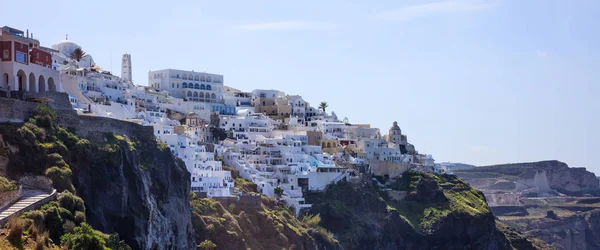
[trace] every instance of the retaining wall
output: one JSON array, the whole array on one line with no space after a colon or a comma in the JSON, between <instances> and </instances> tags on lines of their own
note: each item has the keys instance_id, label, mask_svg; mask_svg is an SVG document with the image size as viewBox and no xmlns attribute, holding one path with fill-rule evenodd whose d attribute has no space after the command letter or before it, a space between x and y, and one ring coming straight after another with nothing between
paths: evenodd
<instances>
[{"instance_id":1,"label":"retaining wall","mask_svg":"<svg viewBox=\"0 0 600 250\"><path fill-rule=\"evenodd\" d=\"M121 135L126 135L130 137L136 137L140 140L155 140L153 128L150 126L143 126L136 123L104 117L84 115L78 115L76 111L72 109L66 93L54 92L44 92L40 93L27 93L28 97L46 98L54 101L48 104L57 111L57 124L74 130L77 135L92 141L98 141L104 139L104 133L111 132ZM0 122L24 122L27 118L32 116L39 103L21 100L13 98L6 98L0 97Z\"/></svg>"},{"instance_id":2,"label":"retaining wall","mask_svg":"<svg viewBox=\"0 0 600 250\"><path fill-rule=\"evenodd\" d=\"M20 178L19 179L19 180L22 184L23 185L27 187L32 187L49 192L53 191L53 184L51 180L47 177L43 176L25 176Z\"/></svg>"},{"instance_id":3,"label":"retaining wall","mask_svg":"<svg viewBox=\"0 0 600 250\"><path fill-rule=\"evenodd\" d=\"M23 186L19 185L18 189L13 191L9 191L0 193L0 210L3 209L9 205L12 204L20 198L22 193L22 187Z\"/></svg>"},{"instance_id":4,"label":"retaining wall","mask_svg":"<svg viewBox=\"0 0 600 250\"><path fill-rule=\"evenodd\" d=\"M260 198L262 197L259 195L245 195L247 196L227 197L212 197L212 200L213 199L220 202L223 207L228 208L230 204L235 204L236 207L241 208L259 208L261 205Z\"/></svg>"}]
</instances>

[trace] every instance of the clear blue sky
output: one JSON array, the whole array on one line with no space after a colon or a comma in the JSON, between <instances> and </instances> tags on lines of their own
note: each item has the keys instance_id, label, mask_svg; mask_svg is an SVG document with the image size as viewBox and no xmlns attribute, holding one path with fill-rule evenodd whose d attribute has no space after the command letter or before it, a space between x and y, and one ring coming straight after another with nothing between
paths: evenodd
<instances>
[{"instance_id":1,"label":"clear blue sky","mask_svg":"<svg viewBox=\"0 0 600 250\"><path fill-rule=\"evenodd\" d=\"M57 1L34 1L25 10L19 1L4 1L0 6L3 11L1 24L29 30L47 47L64 38L66 34L92 56L101 67L119 72L121 53L132 53L135 84L147 84L147 70L171 68L211 72L224 75L226 85L249 91L256 88L278 89L290 94L300 94L313 104L324 101L341 117L347 116L352 123L370 123L386 132L395 120L420 152L433 154L437 161L463 162L478 165L556 159L600 173L599 153L600 145L600 1L591 0L565 1L358 1L178 1Z\"/></svg>"}]
</instances>

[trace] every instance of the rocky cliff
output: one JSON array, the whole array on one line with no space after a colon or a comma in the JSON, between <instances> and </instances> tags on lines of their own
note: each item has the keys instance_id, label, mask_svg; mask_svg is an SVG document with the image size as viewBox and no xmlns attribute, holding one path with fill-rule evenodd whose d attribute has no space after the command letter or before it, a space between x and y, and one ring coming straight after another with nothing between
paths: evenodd
<instances>
[{"instance_id":1,"label":"rocky cliff","mask_svg":"<svg viewBox=\"0 0 600 250\"><path fill-rule=\"evenodd\" d=\"M551 198L538 198L524 199L522 206L503 206L494 208L494 214L504 223L520 231L536 237L559 249L575 250L576 249L600 249L600 198L594 197L555 197Z\"/></svg>"},{"instance_id":2,"label":"rocky cliff","mask_svg":"<svg viewBox=\"0 0 600 250\"><path fill-rule=\"evenodd\" d=\"M307 203L313 203L312 214L320 214L323 227L331 231L346 249L512 249L511 241L497 226L493 215L487 205L483 194L455 177L445 175L439 176L409 171L400 180L387 182L390 189L380 189L375 185L366 182L358 184L345 183L329 186L324 193L312 193L307 196ZM535 249L540 247L527 239L519 238L519 249ZM400 201L388 196L390 191L406 191L406 198Z\"/></svg>"},{"instance_id":3,"label":"rocky cliff","mask_svg":"<svg viewBox=\"0 0 600 250\"><path fill-rule=\"evenodd\" d=\"M253 206L244 205L239 203L231 203L225 206L217 200L203 198L192 201L193 214L192 219L196 233L197 243L207 239L215 243L218 249L251 249L255 250L284 249L310 250L323 249L341 249L340 243L336 240L332 234L319 225L320 216L307 216L299 219L295 217L292 211L278 204L275 199L257 196L259 199L257 204Z\"/></svg>"},{"instance_id":4,"label":"rocky cliff","mask_svg":"<svg viewBox=\"0 0 600 250\"><path fill-rule=\"evenodd\" d=\"M508 164L479 167L471 169L456 170L454 173L468 182L475 187L481 190L488 191L500 190L507 191L526 191L536 192L542 194L547 193L551 194L557 192L575 195L589 192L596 193L600 187L597 179L595 175L584 168L569 168L567 164L557 161L540 161L542 162Z\"/></svg>"},{"instance_id":5,"label":"rocky cliff","mask_svg":"<svg viewBox=\"0 0 600 250\"><path fill-rule=\"evenodd\" d=\"M193 232L190 217L189 197L190 177L183 162L174 158L167 148L159 148L154 140L134 143L128 140L117 140L113 134L107 134L107 143L101 151L96 145L87 145L73 154L73 162L76 166L73 171L73 183L78 193L85 201L89 224L100 231L117 232L128 244L143 249L190 249L194 247Z\"/></svg>"},{"instance_id":6,"label":"rocky cliff","mask_svg":"<svg viewBox=\"0 0 600 250\"><path fill-rule=\"evenodd\" d=\"M11 124L0 125L1 153L9 175L15 177L26 174L45 175L52 179L55 188L59 191L67 190L75 193L85 200L86 217L89 224L105 233L117 232L133 249L191 249L195 247L191 222L189 200L190 177L183 162L174 158L166 147L159 145L153 138L128 138L110 133L105 133L103 138L97 141L90 141L77 137L75 133L53 123L56 114L49 110L42 111L36 117L21 125Z\"/></svg>"}]
</instances>

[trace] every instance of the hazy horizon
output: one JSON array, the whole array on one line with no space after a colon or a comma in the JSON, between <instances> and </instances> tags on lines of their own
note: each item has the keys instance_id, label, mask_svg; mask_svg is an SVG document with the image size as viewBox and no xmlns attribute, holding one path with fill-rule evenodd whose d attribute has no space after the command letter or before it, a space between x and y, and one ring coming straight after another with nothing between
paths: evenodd
<instances>
[{"instance_id":1,"label":"hazy horizon","mask_svg":"<svg viewBox=\"0 0 600 250\"><path fill-rule=\"evenodd\" d=\"M168 68L201 71L224 75L225 85L248 91L255 89L277 89L289 94L301 95L314 106L325 100L340 118L347 117L351 123L369 123L385 134L395 120L420 153L432 154L437 162L459 162L478 166L548 160L559 160L573 167L584 167L600 176L600 165L593 156L600 145L600 93L600 36L596 26L600 21L600 1L485 1L471 0L352 3L341 1L305 1L301 3L257 1L238 1L227 3L204 1L184 1L178 2L148 1L139 4L126 1L83 2L82 1L35 1L36 8L28 9L24 18L21 3L14 1L4 3L3 25L30 31L46 48L67 36L94 57L98 65L119 76L121 53L132 54L133 76L135 84L147 85L147 71Z\"/></svg>"}]
</instances>

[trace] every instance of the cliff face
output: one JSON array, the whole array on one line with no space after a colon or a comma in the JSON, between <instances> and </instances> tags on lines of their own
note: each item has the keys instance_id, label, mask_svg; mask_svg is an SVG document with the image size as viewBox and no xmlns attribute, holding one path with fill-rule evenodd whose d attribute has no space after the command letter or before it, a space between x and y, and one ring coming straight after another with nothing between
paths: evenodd
<instances>
[{"instance_id":1,"label":"cliff face","mask_svg":"<svg viewBox=\"0 0 600 250\"><path fill-rule=\"evenodd\" d=\"M108 133L98 141L90 141L80 138L63 127L54 126L51 115L37 115L38 120L31 120L23 125L9 124L0 125L2 156L10 176L15 177L25 174L45 175L52 179L54 187L59 191L67 190L75 193L85 200L87 222L93 227L105 233L117 232L126 243L135 249L193 249L195 246L190 214L189 198L190 177L183 162L173 157L167 148L160 145L152 138L128 138Z\"/></svg>"},{"instance_id":2,"label":"cliff face","mask_svg":"<svg viewBox=\"0 0 600 250\"><path fill-rule=\"evenodd\" d=\"M560 219L542 218L529 218L506 220L505 223L515 227L520 231L525 232L538 238L560 249L572 250L583 249L600 249L600 209L566 217L561 217Z\"/></svg>"},{"instance_id":3,"label":"cliff face","mask_svg":"<svg viewBox=\"0 0 600 250\"><path fill-rule=\"evenodd\" d=\"M353 184L345 183L330 186L324 193L313 193L307 196L307 203L313 203L312 213L321 215L323 226L334 234L346 249L512 249L510 241L496 225L494 217L487 205L483 194L457 179L450 176L437 176L409 171L403 175L402 179L391 185L392 190L408 192L403 201L394 200L387 195L388 191L382 191L370 183ZM536 248L533 244L525 240L531 250Z\"/></svg>"},{"instance_id":4,"label":"cliff face","mask_svg":"<svg viewBox=\"0 0 600 250\"><path fill-rule=\"evenodd\" d=\"M557 161L543 161L541 162L525 163L497 165L458 170L454 171L455 174L464 179L472 185L481 190L489 190L522 191L549 192L556 191L569 194L574 193L598 190L600 188L599 183L595 175L584 168L569 168L565 163Z\"/></svg>"},{"instance_id":5,"label":"cliff face","mask_svg":"<svg viewBox=\"0 0 600 250\"><path fill-rule=\"evenodd\" d=\"M142 144L129 142L125 140L114 140L114 135L108 134L106 139L110 142L101 151L94 146L88 146L73 156L73 162L77 166L73 171L73 183L78 193L85 201L89 224L98 230L109 232L117 232L130 245L142 249L170 248L177 249L190 249L194 247L193 232L190 217L189 197L190 175L187 171L183 162L173 157L167 148L159 149L155 141L146 141Z\"/></svg>"}]
</instances>

